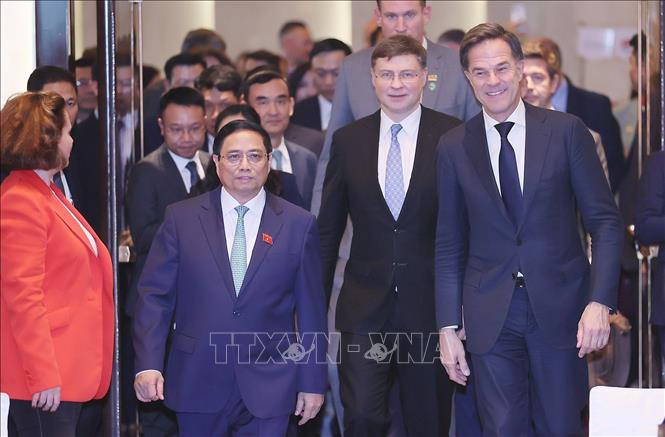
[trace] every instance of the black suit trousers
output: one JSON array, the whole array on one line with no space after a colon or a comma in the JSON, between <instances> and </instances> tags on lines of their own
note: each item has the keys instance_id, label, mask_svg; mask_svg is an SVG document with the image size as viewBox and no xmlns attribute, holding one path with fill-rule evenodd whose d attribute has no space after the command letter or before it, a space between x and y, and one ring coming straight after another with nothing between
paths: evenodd
<instances>
[{"instance_id":1,"label":"black suit trousers","mask_svg":"<svg viewBox=\"0 0 665 437\"><path fill-rule=\"evenodd\" d=\"M402 328L399 311L399 299L396 292L391 316L381 332L361 334L342 331L339 358L340 393L344 409L344 428L346 437L386 436L390 425L389 402L391 387L396 377L399 382L401 408L407 435L412 436L448 436L453 388L440 363L437 351L438 333L408 332Z\"/></svg>"}]
</instances>

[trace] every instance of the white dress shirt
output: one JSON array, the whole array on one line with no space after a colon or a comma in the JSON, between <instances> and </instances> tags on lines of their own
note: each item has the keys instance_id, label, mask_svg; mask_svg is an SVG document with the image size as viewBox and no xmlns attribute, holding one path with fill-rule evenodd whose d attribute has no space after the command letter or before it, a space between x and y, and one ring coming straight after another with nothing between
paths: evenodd
<instances>
[{"instance_id":1,"label":"white dress shirt","mask_svg":"<svg viewBox=\"0 0 665 437\"><path fill-rule=\"evenodd\" d=\"M82 231L86 237L89 243L89 249L98 257L98 248L94 238L92 235L72 212L67 205L65 205L62 201L51 188L50 183L54 182L46 175L46 171L37 169L38 170L34 170L40 178L49 188L52 194L70 215L79 226Z\"/></svg>"},{"instance_id":2,"label":"white dress shirt","mask_svg":"<svg viewBox=\"0 0 665 437\"><path fill-rule=\"evenodd\" d=\"M206 133L207 137L207 150L208 154L212 156L213 152L213 148L215 137L209 133Z\"/></svg>"},{"instance_id":3,"label":"white dress shirt","mask_svg":"<svg viewBox=\"0 0 665 437\"><path fill-rule=\"evenodd\" d=\"M293 173L293 170L290 157L288 150L286 146L284 137L282 137L281 141L278 147L273 148L273 152L276 151L280 151L282 156L281 163L281 170L288 173ZM271 161L271 168L276 170L276 162L274 158Z\"/></svg>"},{"instance_id":4,"label":"white dress shirt","mask_svg":"<svg viewBox=\"0 0 665 437\"><path fill-rule=\"evenodd\" d=\"M520 187L523 193L524 181L525 155L526 127L525 120L525 106L521 98L518 105L511 115L507 118L506 122L513 122L514 124L508 135L508 139L514 150L516 158ZM501 138L499 133L494 126L499 123L487 114L483 107L483 115L485 126L491 164L497 187L501 194L499 170L499 155L501 147Z\"/></svg>"},{"instance_id":5,"label":"white dress shirt","mask_svg":"<svg viewBox=\"0 0 665 437\"><path fill-rule=\"evenodd\" d=\"M249 265L256 240L262 215L266 201L266 192L262 188L256 196L244 204L248 209L244 216L245 237L246 243L247 264ZM235 208L241 204L228 193L224 187L221 188L221 204L228 256L230 261L231 253L234 240L236 227L238 219L238 214Z\"/></svg>"},{"instance_id":6,"label":"white dress shirt","mask_svg":"<svg viewBox=\"0 0 665 437\"><path fill-rule=\"evenodd\" d=\"M328 126L330 120L332 107L332 102L328 101L328 100L320 94L317 97L319 105L320 111L321 129L326 130Z\"/></svg>"},{"instance_id":7,"label":"white dress shirt","mask_svg":"<svg viewBox=\"0 0 665 437\"><path fill-rule=\"evenodd\" d=\"M407 193L415 159L416 147L418 135L420 119L422 111L419 104L417 109L400 122L396 123L389 118L382 109L380 115L380 129L378 155L378 163L377 170L380 187L385 198L385 182L388 152L390 147L392 138L391 129L392 125L399 123L402 127L397 136L398 141L400 145L404 186L404 192Z\"/></svg>"},{"instance_id":8,"label":"white dress shirt","mask_svg":"<svg viewBox=\"0 0 665 437\"><path fill-rule=\"evenodd\" d=\"M187 164L191 161L195 162L197 170L198 175L200 180L205 177L205 171L200 160L199 154L198 150L192 159L184 158L178 155L167 149L168 152L174 161L180 173L183 182L188 193L191 191L191 175L190 171L186 168Z\"/></svg>"}]
</instances>

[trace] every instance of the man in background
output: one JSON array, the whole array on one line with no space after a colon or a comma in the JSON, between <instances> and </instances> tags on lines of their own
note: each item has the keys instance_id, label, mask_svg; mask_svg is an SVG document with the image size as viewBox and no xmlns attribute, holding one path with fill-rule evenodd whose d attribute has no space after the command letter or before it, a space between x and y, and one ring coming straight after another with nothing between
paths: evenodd
<instances>
[{"instance_id":1,"label":"man in background","mask_svg":"<svg viewBox=\"0 0 665 437\"><path fill-rule=\"evenodd\" d=\"M315 43L310 54L310 62L314 80L314 85L317 91L317 95L298 102L295 106L291 122L302 126L321 131L325 131L329 123L336 83L344 58L352 53L350 47L338 39L330 38Z\"/></svg>"},{"instance_id":2,"label":"man in background","mask_svg":"<svg viewBox=\"0 0 665 437\"><path fill-rule=\"evenodd\" d=\"M309 54L312 49L313 44L309 30L304 22L300 21L288 21L280 28L279 35L279 41L282 53L288 64L287 69L288 75L297 67L305 63L309 60Z\"/></svg>"}]
</instances>

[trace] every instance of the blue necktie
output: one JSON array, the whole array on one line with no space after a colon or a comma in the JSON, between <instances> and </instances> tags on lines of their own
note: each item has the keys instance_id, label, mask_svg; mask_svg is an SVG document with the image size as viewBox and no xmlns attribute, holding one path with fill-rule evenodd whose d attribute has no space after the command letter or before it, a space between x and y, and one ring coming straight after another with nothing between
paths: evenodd
<instances>
[{"instance_id":1,"label":"blue necktie","mask_svg":"<svg viewBox=\"0 0 665 437\"><path fill-rule=\"evenodd\" d=\"M272 159L274 164L273 167L274 170L279 170L279 171L283 170L282 163L283 155L281 151L279 150L273 150L272 153Z\"/></svg>"},{"instance_id":2,"label":"blue necktie","mask_svg":"<svg viewBox=\"0 0 665 437\"><path fill-rule=\"evenodd\" d=\"M186 164L186 168L190 173L190 191L196 184L199 181L199 177L196 164L194 161L190 161Z\"/></svg>"},{"instance_id":3,"label":"blue necktie","mask_svg":"<svg viewBox=\"0 0 665 437\"><path fill-rule=\"evenodd\" d=\"M60 171L53 175L53 181L57 188L64 194L65 192L64 185L62 181L62 172Z\"/></svg>"},{"instance_id":4,"label":"blue necktie","mask_svg":"<svg viewBox=\"0 0 665 437\"><path fill-rule=\"evenodd\" d=\"M243 205L238 205L235 209L238 214L238 218L230 257L232 274L236 293L238 295L242 285L247 267L246 238L245 234L244 217L246 213L249 209Z\"/></svg>"},{"instance_id":5,"label":"blue necktie","mask_svg":"<svg viewBox=\"0 0 665 437\"><path fill-rule=\"evenodd\" d=\"M519 220L522 214L522 203L523 197L520 185L515 153L513 148L508 139L508 134L513 126L514 122L505 122L494 125L501 137L501 147L499 157L499 175L502 198L507 211L515 227L519 226Z\"/></svg>"},{"instance_id":6,"label":"blue necktie","mask_svg":"<svg viewBox=\"0 0 665 437\"><path fill-rule=\"evenodd\" d=\"M402 128L398 123L391 126L391 143L388 151L387 160L385 182L385 200L395 220L398 219L405 196L400 145L398 141L397 136Z\"/></svg>"}]
</instances>

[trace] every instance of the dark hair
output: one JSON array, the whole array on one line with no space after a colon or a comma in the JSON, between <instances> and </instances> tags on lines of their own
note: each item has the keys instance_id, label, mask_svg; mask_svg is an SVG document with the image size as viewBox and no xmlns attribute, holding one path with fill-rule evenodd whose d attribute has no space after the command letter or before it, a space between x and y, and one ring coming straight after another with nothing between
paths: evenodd
<instances>
[{"instance_id":1,"label":"dark hair","mask_svg":"<svg viewBox=\"0 0 665 437\"><path fill-rule=\"evenodd\" d=\"M324 39L315 43L309 55L310 63L314 56L323 53L337 51L343 51L346 56L350 55L352 51L350 47L339 39L331 38L327 38L329 39Z\"/></svg>"},{"instance_id":2,"label":"dark hair","mask_svg":"<svg viewBox=\"0 0 665 437\"><path fill-rule=\"evenodd\" d=\"M552 77L557 74L561 75L561 63L560 52L557 45L553 41L543 38L527 39L522 44L522 49L524 58L529 59L541 59L546 63L549 76Z\"/></svg>"},{"instance_id":3,"label":"dark hair","mask_svg":"<svg viewBox=\"0 0 665 437\"><path fill-rule=\"evenodd\" d=\"M259 124L244 120L234 120L223 126L216 135L213 146L213 150L221 151L221 148L225 140L234 133L241 131L251 131L260 135L267 154L272 153L272 147L270 138L267 132Z\"/></svg>"},{"instance_id":4,"label":"dark hair","mask_svg":"<svg viewBox=\"0 0 665 437\"><path fill-rule=\"evenodd\" d=\"M67 161L61 154L58 146L66 120L65 101L60 95L50 92L26 92L12 97L7 101L0 114L0 161L3 171L8 171L20 169L40 169L47 170L61 168Z\"/></svg>"},{"instance_id":5,"label":"dark hair","mask_svg":"<svg viewBox=\"0 0 665 437\"><path fill-rule=\"evenodd\" d=\"M184 106L198 106L205 112L205 104L203 96L195 89L188 87L175 87L166 92L160 99L160 117L162 116L164 111L168 105L172 104Z\"/></svg>"},{"instance_id":6,"label":"dark hair","mask_svg":"<svg viewBox=\"0 0 665 437\"><path fill-rule=\"evenodd\" d=\"M230 116L236 115L240 115L246 120L252 122L256 124L260 124L260 117L258 113L250 106L246 104L234 104L229 106L219 113L215 121L215 131L219 131L221 122L226 118Z\"/></svg>"},{"instance_id":7,"label":"dark hair","mask_svg":"<svg viewBox=\"0 0 665 437\"><path fill-rule=\"evenodd\" d=\"M155 78L159 76L160 72L159 71L156 67L149 65L145 65L144 63L143 68L143 87L146 88Z\"/></svg>"},{"instance_id":8,"label":"dark hair","mask_svg":"<svg viewBox=\"0 0 665 437\"><path fill-rule=\"evenodd\" d=\"M513 33L504 29L501 25L494 23L481 23L468 31L461 42L459 55L461 65L464 70L468 70L468 56L470 49L486 40L499 39L505 41L510 47L513 57L517 62L524 58L522 51L521 44L518 37Z\"/></svg>"},{"instance_id":9,"label":"dark hair","mask_svg":"<svg viewBox=\"0 0 665 437\"><path fill-rule=\"evenodd\" d=\"M81 57L74 62L74 68L86 68L91 67L91 75L93 80L98 81L98 73L97 69L98 67L94 58Z\"/></svg>"},{"instance_id":10,"label":"dark hair","mask_svg":"<svg viewBox=\"0 0 665 437\"><path fill-rule=\"evenodd\" d=\"M194 82L194 87L200 91L209 90L214 88L221 92L226 91L231 91L236 97L240 97L242 79L237 71L232 67L221 65L215 65L205 69Z\"/></svg>"},{"instance_id":11,"label":"dark hair","mask_svg":"<svg viewBox=\"0 0 665 437\"><path fill-rule=\"evenodd\" d=\"M288 21L282 25L280 29L278 34L280 39L293 30L297 28L302 28L307 29L307 27L305 23L301 21L294 20L292 21Z\"/></svg>"},{"instance_id":12,"label":"dark hair","mask_svg":"<svg viewBox=\"0 0 665 437\"><path fill-rule=\"evenodd\" d=\"M201 56L189 53L182 53L173 56L167 60L164 67L164 71L168 82L171 83L173 69L177 66L188 66L201 65L205 70L206 66L204 59Z\"/></svg>"},{"instance_id":13,"label":"dark hair","mask_svg":"<svg viewBox=\"0 0 665 437\"><path fill-rule=\"evenodd\" d=\"M384 58L388 58L388 60L396 56L405 55L415 55L421 68L427 68L427 53L421 43L413 38L405 35L395 35L381 41L374 49L371 56L371 65L373 69L377 59Z\"/></svg>"},{"instance_id":14,"label":"dark hair","mask_svg":"<svg viewBox=\"0 0 665 437\"><path fill-rule=\"evenodd\" d=\"M632 53L637 59L638 47L638 34L634 34L630 40L629 43L632 49ZM642 53L642 60L645 60L646 54L646 48L647 42L646 35L642 32L640 32L641 37Z\"/></svg>"},{"instance_id":15,"label":"dark hair","mask_svg":"<svg viewBox=\"0 0 665 437\"><path fill-rule=\"evenodd\" d=\"M449 42L453 42L458 44L462 44L461 43L465 35L464 31L460 29L450 29L445 31L440 35L438 39L438 43L441 44Z\"/></svg>"},{"instance_id":16,"label":"dark hair","mask_svg":"<svg viewBox=\"0 0 665 437\"><path fill-rule=\"evenodd\" d=\"M381 8L381 0L376 0L377 6L380 11ZM426 6L426 0L420 0L421 6L424 7Z\"/></svg>"},{"instance_id":17,"label":"dark hair","mask_svg":"<svg viewBox=\"0 0 665 437\"><path fill-rule=\"evenodd\" d=\"M245 61L251 59L265 63L265 65L276 71L280 71L280 57L277 55L267 50L259 50L247 53L245 57Z\"/></svg>"},{"instance_id":18,"label":"dark hair","mask_svg":"<svg viewBox=\"0 0 665 437\"><path fill-rule=\"evenodd\" d=\"M181 47L181 53L187 52L198 46L203 46L224 52L226 51L226 44L223 38L217 33L209 29L199 28L188 32L183 41Z\"/></svg>"},{"instance_id":19,"label":"dark hair","mask_svg":"<svg viewBox=\"0 0 665 437\"><path fill-rule=\"evenodd\" d=\"M243 85L242 90L242 94L245 100L249 100L249 92L252 85L259 84L264 84L269 82L273 80L280 80L284 82L288 89L289 85L286 79L278 72L266 68L248 73L247 77Z\"/></svg>"},{"instance_id":20,"label":"dark hair","mask_svg":"<svg viewBox=\"0 0 665 437\"><path fill-rule=\"evenodd\" d=\"M42 91L45 85L58 82L69 82L77 93L77 89L76 80L73 74L66 70L56 66L47 65L45 66L41 66L35 69L30 75L27 82L27 90L33 92Z\"/></svg>"},{"instance_id":21,"label":"dark hair","mask_svg":"<svg viewBox=\"0 0 665 437\"><path fill-rule=\"evenodd\" d=\"M233 63L227 56L224 52L216 49L204 46L196 46L189 50L188 53L197 55L201 57L205 63L205 58L209 56L213 57L222 65L234 67Z\"/></svg>"},{"instance_id":22,"label":"dark hair","mask_svg":"<svg viewBox=\"0 0 665 437\"><path fill-rule=\"evenodd\" d=\"M290 97L295 97L296 94L305 75L311 68L310 62L302 64L295 68L288 77L287 82L290 92Z\"/></svg>"}]
</instances>

